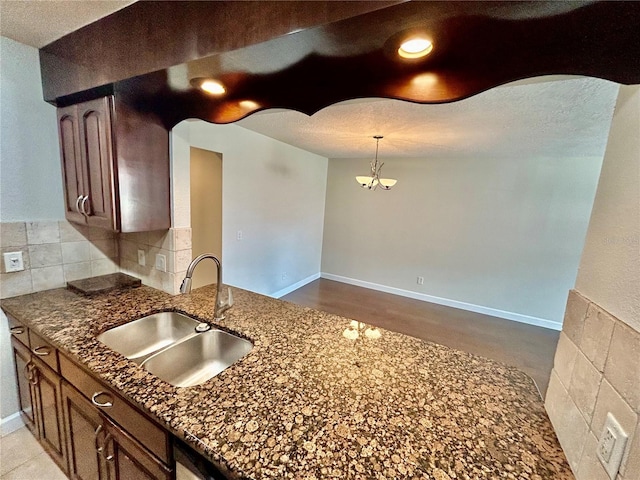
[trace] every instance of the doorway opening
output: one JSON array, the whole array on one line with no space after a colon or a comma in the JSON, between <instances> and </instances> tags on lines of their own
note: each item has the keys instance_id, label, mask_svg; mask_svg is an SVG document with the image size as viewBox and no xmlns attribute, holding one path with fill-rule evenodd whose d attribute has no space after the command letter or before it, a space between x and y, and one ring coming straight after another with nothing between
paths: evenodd
<instances>
[{"instance_id":1,"label":"doorway opening","mask_svg":"<svg viewBox=\"0 0 640 480\"><path fill-rule=\"evenodd\" d=\"M203 253L212 253L222 261L222 154L207 150L194 147L190 147L190 202L192 237L192 257L194 258ZM192 283L194 289L202 286L211 284L216 282L216 268L214 262L206 261L200 264L194 273Z\"/></svg>"}]
</instances>

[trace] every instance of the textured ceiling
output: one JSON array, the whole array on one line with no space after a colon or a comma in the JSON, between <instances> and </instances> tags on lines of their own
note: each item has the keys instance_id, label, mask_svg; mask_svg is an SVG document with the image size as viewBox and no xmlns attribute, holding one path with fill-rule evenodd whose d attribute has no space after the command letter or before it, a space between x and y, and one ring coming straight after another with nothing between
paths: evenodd
<instances>
[{"instance_id":1,"label":"textured ceiling","mask_svg":"<svg viewBox=\"0 0 640 480\"><path fill-rule=\"evenodd\" d=\"M48 0L44 1L28 0L0 0L0 34L24 44L40 48L69 33L125 7L135 0L97 0L87 1L65 0Z\"/></svg>"},{"instance_id":2,"label":"textured ceiling","mask_svg":"<svg viewBox=\"0 0 640 480\"><path fill-rule=\"evenodd\" d=\"M375 151L374 135L383 135L380 145L380 158L453 158L462 156L516 158L527 156L562 157L603 156L605 149L619 84L592 78L550 78L520 82L493 89L462 101L436 105L423 105L393 100L372 99L347 102L331 106L310 117L296 111L265 111L242 120L238 124L246 128L328 158L370 158Z\"/></svg>"}]
</instances>

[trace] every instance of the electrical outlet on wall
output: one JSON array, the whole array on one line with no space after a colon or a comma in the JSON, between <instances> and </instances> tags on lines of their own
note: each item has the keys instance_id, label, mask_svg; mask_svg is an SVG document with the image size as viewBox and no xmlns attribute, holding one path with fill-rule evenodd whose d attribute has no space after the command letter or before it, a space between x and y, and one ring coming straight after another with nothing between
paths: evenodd
<instances>
[{"instance_id":1,"label":"electrical outlet on wall","mask_svg":"<svg viewBox=\"0 0 640 480\"><path fill-rule=\"evenodd\" d=\"M138 249L137 253L138 257L138 264L141 266L145 266L146 264L146 255L144 250L142 249Z\"/></svg>"},{"instance_id":2,"label":"electrical outlet on wall","mask_svg":"<svg viewBox=\"0 0 640 480\"><path fill-rule=\"evenodd\" d=\"M607 473L612 480L616 477L621 463L628 437L626 433L621 427L611 412L609 412L602 432L598 444L596 453L598 458L604 467Z\"/></svg>"},{"instance_id":3,"label":"electrical outlet on wall","mask_svg":"<svg viewBox=\"0 0 640 480\"><path fill-rule=\"evenodd\" d=\"M5 269L5 272L9 273L12 272L16 272L24 270L22 251L18 251L14 252L9 252L3 253Z\"/></svg>"},{"instance_id":4,"label":"electrical outlet on wall","mask_svg":"<svg viewBox=\"0 0 640 480\"><path fill-rule=\"evenodd\" d=\"M160 271L165 272L167 271L166 264L166 256L162 254L156 254L155 263L155 268Z\"/></svg>"},{"instance_id":5,"label":"electrical outlet on wall","mask_svg":"<svg viewBox=\"0 0 640 480\"><path fill-rule=\"evenodd\" d=\"M420 276L418 276L417 279L417 284L419 285L423 285L424 283L424 277Z\"/></svg>"}]
</instances>

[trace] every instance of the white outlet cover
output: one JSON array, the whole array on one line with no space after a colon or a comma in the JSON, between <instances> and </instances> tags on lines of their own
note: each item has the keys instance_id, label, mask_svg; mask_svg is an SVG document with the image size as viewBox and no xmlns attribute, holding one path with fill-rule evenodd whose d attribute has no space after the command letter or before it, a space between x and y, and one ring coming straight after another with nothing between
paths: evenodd
<instances>
[{"instance_id":1,"label":"white outlet cover","mask_svg":"<svg viewBox=\"0 0 640 480\"><path fill-rule=\"evenodd\" d=\"M610 478L614 480L618 472L624 453L628 437L626 433L621 427L611 412L609 412L602 432L600 436L596 452L597 456Z\"/></svg>"},{"instance_id":2,"label":"white outlet cover","mask_svg":"<svg viewBox=\"0 0 640 480\"><path fill-rule=\"evenodd\" d=\"M140 249L139 248L137 252L138 260L138 264L141 266L146 266L146 255L144 250Z\"/></svg>"},{"instance_id":3,"label":"white outlet cover","mask_svg":"<svg viewBox=\"0 0 640 480\"><path fill-rule=\"evenodd\" d=\"M166 256L162 254L156 254L155 263L155 269L163 272L166 272Z\"/></svg>"},{"instance_id":4,"label":"white outlet cover","mask_svg":"<svg viewBox=\"0 0 640 480\"><path fill-rule=\"evenodd\" d=\"M16 272L24 270L22 251L18 251L16 252L9 252L3 253L4 262L5 268L5 272L9 273L12 272Z\"/></svg>"}]
</instances>

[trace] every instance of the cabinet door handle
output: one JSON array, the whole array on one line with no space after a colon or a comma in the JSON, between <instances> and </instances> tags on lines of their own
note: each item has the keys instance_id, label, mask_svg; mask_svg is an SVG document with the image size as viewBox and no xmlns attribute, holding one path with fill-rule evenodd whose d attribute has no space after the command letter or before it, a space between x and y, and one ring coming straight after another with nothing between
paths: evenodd
<instances>
[{"instance_id":1,"label":"cabinet door handle","mask_svg":"<svg viewBox=\"0 0 640 480\"><path fill-rule=\"evenodd\" d=\"M81 213L79 204L80 204L81 199L83 198L82 195L79 195L76 201L75 208L78 213Z\"/></svg>"},{"instance_id":2,"label":"cabinet door handle","mask_svg":"<svg viewBox=\"0 0 640 480\"><path fill-rule=\"evenodd\" d=\"M97 399L100 395L106 395L107 397L111 397L108 393L103 391L99 391L99 392L94 393L91 399L91 402L96 406L103 408L109 408L113 406L113 404L111 400L108 401L103 403L98 402Z\"/></svg>"},{"instance_id":3,"label":"cabinet door handle","mask_svg":"<svg viewBox=\"0 0 640 480\"><path fill-rule=\"evenodd\" d=\"M24 327L23 327L15 326L17 327L13 327L10 329L10 333L13 334L20 335L24 333L25 331Z\"/></svg>"},{"instance_id":4,"label":"cabinet door handle","mask_svg":"<svg viewBox=\"0 0 640 480\"><path fill-rule=\"evenodd\" d=\"M85 207L87 202L89 198L88 195L83 197L82 196L82 201L80 205L81 212L84 216L88 216L89 215Z\"/></svg>"},{"instance_id":5,"label":"cabinet door handle","mask_svg":"<svg viewBox=\"0 0 640 480\"><path fill-rule=\"evenodd\" d=\"M28 365L28 369L29 373L28 379L30 384L35 386L38 385L39 381L38 371L35 367L30 361Z\"/></svg>"},{"instance_id":6,"label":"cabinet door handle","mask_svg":"<svg viewBox=\"0 0 640 480\"><path fill-rule=\"evenodd\" d=\"M105 448L105 455L104 457L106 461L111 462L115 459L113 454L108 454L109 443L110 444L111 444L113 451L113 440L111 434L108 433L105 438L105 444L104 442Z\"/></svg>"},{"instance_id":7,"label":"cabinet door handle","mask_svg":"<svg viewBox=\"0 0 640 480\"><path fill-rule=\"evenodd\" d=\"M32 351L35 355L42 356L47 356L51 354L51 348L47 346L39 346L41 347L34 348Z\"/></svg>"}]
</instances>

